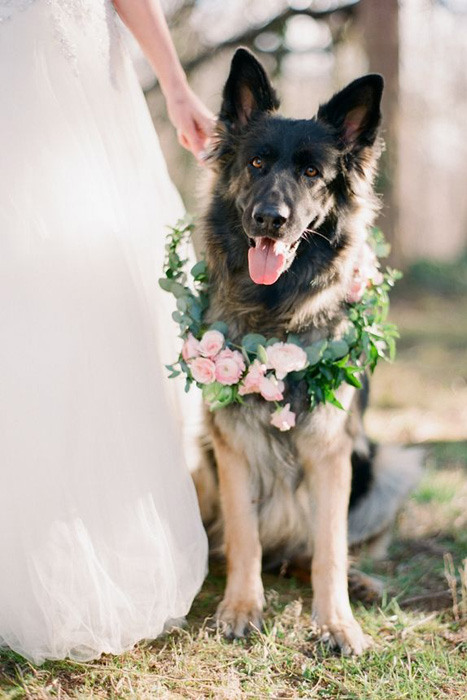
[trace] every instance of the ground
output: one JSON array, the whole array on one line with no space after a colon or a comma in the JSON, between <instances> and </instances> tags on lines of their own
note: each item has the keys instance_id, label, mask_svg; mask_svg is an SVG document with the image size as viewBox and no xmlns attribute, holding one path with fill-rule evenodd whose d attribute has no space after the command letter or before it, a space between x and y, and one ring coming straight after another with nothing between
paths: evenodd
<instances>
[{"instance_id":1,"label":"ground","mask_svg":"<svg viewBox=\"0 0 467 700\"><path fill-rule=\"evenodd\" d=\"M372 407L366 423L372 436L386 442L396 441L425 444L427 455L425 475L401 515L388 558L379 564L363 561L359 567L383 580L385 587L382 601L370 604L354 601L355 615L376 643L364 658L342 658L319 645L310 624L311 596L309 585L297 579L265 575L267 598L265 629L246 641L226 642L208 624L222 593L225 578L222 566L215 565L188 618L186 627L154 642L141 645L121 657L107 657L92 663L55 662L36 668L9 651L0 652L0 699L8 700L32 699L88 700L211 699L215 700L304 698L352 700L466 700L467 694L467 293L427 281L423 276L411 286L406 283L396 296L392 316L402 330L397 363L378 368L373 383Z\"/></svg>"}]
</instances>

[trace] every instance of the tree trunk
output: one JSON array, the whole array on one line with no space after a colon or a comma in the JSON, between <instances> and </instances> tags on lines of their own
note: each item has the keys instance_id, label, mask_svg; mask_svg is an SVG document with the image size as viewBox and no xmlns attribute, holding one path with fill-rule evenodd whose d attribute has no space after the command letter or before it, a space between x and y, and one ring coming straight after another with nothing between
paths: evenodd
<instances>
[{"instance_id":1,"label":"tree trunk","mask_svg":"<svg viewBox=\"0 0 467 700\"><path fill-rule=\"evenodd\" d=\"M366 51L371 72L381 73L385 80L385 88L382 105L383 117L383 136L386 143L386 150L382 157L380 169L380 187L383 193L383 207L378 225L380 225L392 247L390 259L392 265L401 265L403 261L400 242L398 202L397 171L399 92L399 13L398 0L361 0L358 6L357 20L361 34L361 39Z\"/></svg>"}]
</instances>

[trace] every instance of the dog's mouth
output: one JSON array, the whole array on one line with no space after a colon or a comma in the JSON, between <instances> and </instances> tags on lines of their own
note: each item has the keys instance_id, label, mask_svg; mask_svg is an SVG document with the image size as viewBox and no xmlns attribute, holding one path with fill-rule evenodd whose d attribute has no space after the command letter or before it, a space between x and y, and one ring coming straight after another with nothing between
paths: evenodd
<instances>
[{"instance_id":1,"label":"dog's mouth","mask_svg":"<svg viewBox=\"0 0 467 700\"><path fill-rule=\"evenodd\" d=\"M249 273L251 278L254 283L264 285L271 285L275 283L283 273L290 265L293 260L300 238L290 244L267 237L257 237L253 238L249 237L249 246L248 257Z\"/></svg>"}]
</instances>

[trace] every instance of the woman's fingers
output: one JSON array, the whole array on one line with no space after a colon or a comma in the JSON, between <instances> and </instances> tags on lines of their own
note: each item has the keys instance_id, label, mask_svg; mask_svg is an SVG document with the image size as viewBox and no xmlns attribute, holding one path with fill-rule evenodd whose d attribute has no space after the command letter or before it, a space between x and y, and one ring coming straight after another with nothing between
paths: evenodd
<instances>
[{"instance_id":1,"label":"woman's fingers","mask_svg":"<svg viewBox=\"0 0 467 700\"><path fill-rule=\"evenodd\" d=\"M189 123L183 125L181 129L178 130L178 139L180 144L185 148L191 151L196 158L200 160L200 155L205 151L212 129L209 132L193 120L195 119L190 119ZM211 126L209 122L207 123Z\"/></svg>"},{"instance_id":2,"label":"woman's fingers","mask_svg":"<svg viewBox=\"0 0 467 700\"><path fill-rule=\"evenodd\" d=\"M190 145L185 135L182 130L178 129L177 132L178 142L179 140L180 145L189 150L191 150Z\"/></svg>"},{"instance_id":3,"label":"woman's fingers","mask_svg":"<svg viewBox=\"0 0 467 700\"><path fill-rule=\"evenodd\" d=\"M203 154L207 146L215 125L215 120L214 116L189 88L182 97L176 96L168 100L168 110L172 123L176 126L179 143L185 148L191 151L196 158L201 162Z\"/></svg>"}]
</instances>

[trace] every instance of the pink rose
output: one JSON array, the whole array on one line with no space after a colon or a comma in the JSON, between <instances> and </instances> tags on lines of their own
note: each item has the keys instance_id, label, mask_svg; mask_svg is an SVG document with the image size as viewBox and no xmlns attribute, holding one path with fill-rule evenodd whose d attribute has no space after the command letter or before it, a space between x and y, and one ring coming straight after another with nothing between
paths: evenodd
<instances>
[{"instance_id":1,"label":"pink rose","mask_svg":"<svg viewBox=\"0 0 467 700\"><path fill-rule=\"evenodd\" d=\"M204 333L199 345L200 354L204 356L204 357L213 358L219 353L223 346L225 341L224 335L220 331L214 330L209 330Z\"/></svg>"},{"instance_id":2,"label":"pink rose","mask_svg":"<svg viewBox=\"0 0 467 700\"><path fill-rule=\"evenodd\" d=\"M384 279L383 273L378 269L375 269L370 278L373 284L377 286L381 285L383 283Z\"/></svg>"},{"instance_id":3,"label":"pink rose","mask_svg":"<svg viewBox=\"0 0 467 700\"><path fill-rule=\"evenodd\" d=\"M294 412L290 410L290 404L288 403L283 407L277 410L272 414L270 423L281 431L287 431L295 426L296 416Z\"/></svg>"},{"instance_id":4,"label":"pink rose","mask_svg":"<svg viewBox=\"0 0 467 700\"><path fill-rule=\"evenodd\" d=\"M350 303L355 303L361 300L367 287L372 283L378 285L382 283L384 278L379 268L378 257L367 242L362 247L358 264L354 269L353 274L353 278L350 287L346 296L346 300Z\"/></svg>"},{"instance_id":5,"label":"pink rose","mask_svg":"<svg viewBox=\"0 0 467 700\"><path fill-rule=\"evenodd\" d=\"M263 398L268 401L279 401L283 399L283 392L285 387L284 382L278 380L273 376L266 376L261 379L260 384L260 392Z\"/></svg>"},{"instance_id":6,"label":"pink rose","mask_svg":"<svg viewBox=\"0 0 467 700\"><path fill-rule=\"evenodd\" d=\"M266 366L256 359L249 367L248 372L239 388L239 395L245 395L260 392L260 385L261 381L264 377L266 370Z\"/></svg>"},{"instance_id":7,"label":"pink rose","mask_svg":"<svg viewBox=\"0 0 467 700\"><path fill-rule=\"evenodd\" d=\"M364 294L365 290L367 286L368 280L361 277L358 269L354 270L354 274L351 285L347 293L346 298L347 302L351 303L355 303L359 302L362 298Z\"/></svg>"},{"instance_id":8,"label":"pink rose","mask_svg":"<svg viewBox=\"0 0 467 700\"><path fill-rule=\"evenodd\" d=\"M287 343L279 342L271 345L266 349L269 366L274 369L278 379L282 379L290 372L299 371L305 368L307 364L307 356L304 350L298 346L292 343Z\"/></svg>"},{"instance_id":9,"label":"pink rose","mask_svg":"<svg viewBox=\"0 0 467 700\"><path fill-rule=\"evenodd\" d=\"M201 384L210 384L215 381L215 375L216 367L213 361L207 358L201 357L196 357L190 364L190 370L195 381Z\"/></svg>"},{"instance_id":10,"label":"pink rose","mask_svg":"<svg viewBox=\"0 0 467 700\"><path fill-rule=\"evenodd\" d=\"M183 345L182 350L182 356L185 361L186 362L199 356L199 347L200 343L190 332Z\"/></svg>"},{"instance_id":11,"label":"pink rose","mask_svg":"<svg viewBox=\"0 0 467 700\"><path fill-rule=\"evenodd\" d=\"M242 374L245 369L245 365L242 354L237 351L233 351L227 348L220 352L215 361L215 377L218 382L225 385L232 385L238 383Z\"/></svg>"}]
</instances>

